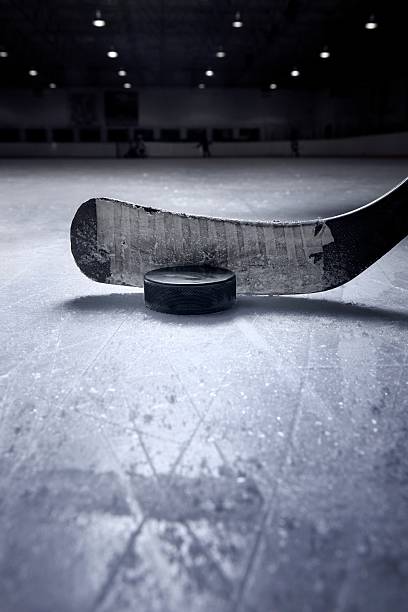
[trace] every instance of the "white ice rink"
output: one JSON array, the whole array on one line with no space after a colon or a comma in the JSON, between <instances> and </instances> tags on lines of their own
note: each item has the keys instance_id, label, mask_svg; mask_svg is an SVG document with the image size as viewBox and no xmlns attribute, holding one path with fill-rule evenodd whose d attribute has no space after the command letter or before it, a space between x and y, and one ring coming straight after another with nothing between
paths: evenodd
<instances>
[{"instance_id":1,"label":"white ice rink","mask_svg":"<svg viewBox=\"0 0 408 612\"><path fill-rule=\"evenodd\" d=\"M307 219L353 209L384 193L408 174L407 162L396 160L213 159L200 160L1 160L0 482L0 562L7 579L2 581L0 612L380 612L406 612L408 597L408 243L404 241L350 284L323 294L293 297L243 297L232 311L206 316L168 316L145 310L140 291L92 283L77 270L69 249L69 224L79 203L93 196L108 196L173 210L252 219Z\"/></svg>"}]
</instances>

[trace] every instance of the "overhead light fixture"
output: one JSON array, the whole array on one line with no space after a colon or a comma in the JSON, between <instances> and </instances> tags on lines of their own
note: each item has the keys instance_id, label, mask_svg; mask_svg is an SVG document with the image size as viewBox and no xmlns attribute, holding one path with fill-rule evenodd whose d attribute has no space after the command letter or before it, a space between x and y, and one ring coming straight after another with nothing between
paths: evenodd
<instances>
[{"instance_id":1,"label":"overhead light fixture","mask_svg":"<svg viewBox=\"0 0 408 612\"><path fill-rule=\"evenodd\" d=\"M113 48L115 47L111 47L109 51L107 52L107 56L112 59L117 58L118 56L118 52Z\"/></svg>"},{"instance_id":2,"label":"overhead light fixture","mask_svg":"<svg viewBox=\"0 0 408 612\"><path fill-rule=\"evenodd\" d=\"M216 57L221 59L225 57L226 56L226 52L224 51L223 47L220 46L217 51L216 53Z\"/></svg>"},{"instance_id":3,"label":"overhead light fixture","mask_svg":"<svg viewBox=\"0 0 408 612\"><path fill-rule=\"evenodd\" d=\"M100 10L96 10L95 17L92 22L94 26L100 28L100 27L104 27L106 24L105 20L103 18L102 20L101 12Z\"/></svg>"},{"instance_id":4,"label":"overhead light fixture","mask_svg":"<svg viewBox=\"0 0 408 612\"><path fill-rule=\"evenodd\" d=\"M214 75L214 71L211 69L207 69L205 73L206 76L209 77L215 76Z\"/></svg>"},{"instance_id":5,"label":"overhead light fixture","mask_svg":"<svg viewBox=\"0 0 408 612\"><path fill-rule=\"evenodd\" d=\"M299 70L295 68L296 69L292 69L291 73L290 73L292 77L298 77L300 76L300 72Z\"/></svg>"},{"instance_id":6,"label":"overhead light fixture","mask_svg":"<svg viewBox=\"0 0 408 612\"><path fill-rule=\"evenodd\" d=\"M0 57L3 58L7 58L8 56L8 52L4 49L0 49Z\"/></svg>"},{"instance_id":7,"label":"overhead light fixture","mask_svg":"<svg viewBox=\"0 0 408 612\"><path fill-rule=\"evenodd\" d=\"M330 57L330 53L327 46L324 46L322 50L319 55L320 55L320 58L324 59L328 59Z\"/></svg>"},{"instance_id":8,"label":"overhead light fixture","mask_svg":"<svg viewBox=\"0 0 408 612\"><path fill-rule=\"evenodd\" d=\"M205 89L206 85L203 83L199 83L198 88L201 89Z\"/></svg>"},{"instance_id":9,"label":"overhead light fixture","mask_svg":"<svg viewBox=\"0 0 408 612\"><path fill-rule=\"evenodd\" d=\"M123 77L125 77L127 75L127 71L123 69L120 69L118 72L118 76Z\"/></svg>"},{"instance_id":10,"label":"overhead light fixture","mask_svg":"<svg viewBox=\"0 0 408 612\"><path fill-rule=\"evenodd\" d=\"M235 28L242 28L243 26L243 22L239 11L237 11L233 20L232 25Z\"/></svg>"},{"instance_id":11,"label":"overhead light fixture","mask_svg":"<svg viewBox=\"0 0 408 612\"><path fill-rule=\"evenodd\" d=\"M57 85L53 82L50 82L52 83L49 83L49 88L52 89L56 89Z\"/></svg>"},{"instance_id":12,"label":"overhead light fixture","mask_svg":"<svg viewBox=\"0 0 408 612\"><path fill-rule=\"evenodd\" d=\"M275 83L270 83L269 88L269 89L274 90L278 89L277 88L277 84Z\"/></svg>"},{"instance_id":13,"label":"overhead light fixture","mask_svg":"<svg viewBox=\"0 0 408 612\"><path fill-rule=\"evenodd\" d=\"M30 69L28 73L29 75L33 77L38 76L38 71L35 69Z\"/></svg>"},{"instance_id":14,"label":"overhead light fixture","mask_svg":"<svg viewBox=\"0 0 408 612\"><path fill-rule=\"evenodd\" d=\"M126 81L123 85L124 88L126 89L130 89L132 87L131 83L127 82Z\"/></svg>"},{"instance_id":15,"label":"overhead light fixture","mask_svg":"<svg viewBox=\"0 0 408 612\"><path fill-rule=\"evenodd\" d=\"M365 28L368 30L373 30L377 28L378 26L378 24L376 20L374 15L372 13L369 18L365 24Z\"/></svg>"}]
</instances>

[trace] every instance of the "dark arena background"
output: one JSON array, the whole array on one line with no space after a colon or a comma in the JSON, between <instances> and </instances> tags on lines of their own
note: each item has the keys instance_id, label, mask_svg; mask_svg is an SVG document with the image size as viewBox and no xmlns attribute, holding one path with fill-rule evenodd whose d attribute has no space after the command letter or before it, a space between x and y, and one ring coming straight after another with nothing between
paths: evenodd
<instances>
[{"instance_id":1,"label":"dark arena background","mask_svg":"<svg viewBox=\"0 0 408 612\"><path fill-rule=\"evenodd\" d=\"M388 193L408 176L408 70L406 46L408 15L406 1L361 0L0 0L0 612L406 612L408 608L408 242L407 185L365 210L346 215ZM145 307L143 289L131 280L154 265L235 261L239 293L234 307L211 314L164 314ZM70 241L71 222L81 202L89 201L73 224L73 258ZM269 281L260 291L251 279L254 273ZM126 201L155 210L146 211L110 200ZM276 245L264 238L272 226ZM95 282L79 271L79 266L102 282ZM307 279L313 292L299 293ZM186 245L199 256L190 262ZM314 229L306 245L305 228Z\"/></svg>"}]
</instances>

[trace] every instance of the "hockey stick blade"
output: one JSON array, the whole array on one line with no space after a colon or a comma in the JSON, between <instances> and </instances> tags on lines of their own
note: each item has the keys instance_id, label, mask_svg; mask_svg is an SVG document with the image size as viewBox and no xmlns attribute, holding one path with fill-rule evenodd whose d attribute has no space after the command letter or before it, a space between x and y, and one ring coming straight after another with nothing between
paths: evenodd
<instances>
[{"instance_id":1,"label":"hockey stick blade","mask_svg":"<svg viewBox=\"0 0 408 612\"><path fill-rule=\"evenodd\" d=\"M90 199L80 206L71 224L71 248L75 261L83 273L93 280L105 283L142 287L144 273L154 268L176 265L211 265L233 270L237 277L237 291L242 294L290 294L320 292L339 286L353 279L385 254L408 234L408 177L391 191L361 208L333 217L297 222L267 222L226 219L170 212L106 198Z\"/></svg>"}]
</instances>

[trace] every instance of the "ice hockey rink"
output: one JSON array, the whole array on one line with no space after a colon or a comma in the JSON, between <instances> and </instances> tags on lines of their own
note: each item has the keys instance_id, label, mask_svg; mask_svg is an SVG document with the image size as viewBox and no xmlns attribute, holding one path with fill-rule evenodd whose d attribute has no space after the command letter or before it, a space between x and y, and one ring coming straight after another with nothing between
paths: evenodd
<instances>
[{"instance_id":1,"label":"ice hockey rink","mask_svg":"<svg viewBox=\"0 0 408 612\"><path fill-rule=\"evenodd\" d=\"M234 310L205 316L171 316L145 310L142 291L94 283L80 273L70 253L69 232L71 219L80 203L93 196L107 196L171 210L247 219L299 220L331 215L359 207L389 190L408 175L407 160L377 159L210 159L83 160L3 159L0 166L1 205L0 516L0 612L405 612L408 599L408 461L407 448L408 246L405 240L351 283L325 293L297 296L240 296Z\"/></svg>"}]
</instances>

